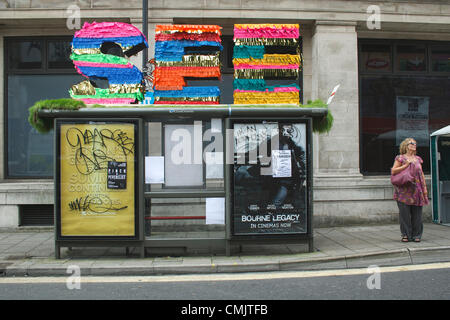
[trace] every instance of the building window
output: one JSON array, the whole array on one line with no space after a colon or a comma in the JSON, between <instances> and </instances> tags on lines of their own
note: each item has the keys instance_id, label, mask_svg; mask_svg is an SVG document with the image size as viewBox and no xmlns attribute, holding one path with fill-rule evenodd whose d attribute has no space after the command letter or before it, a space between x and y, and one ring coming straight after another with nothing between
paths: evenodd
<instances>
[{"instance_id":1,"label":"building window","mask_svg":"<svg viewBox=\"0 0 450 320\"><path fill-rule=\"evenodd\" d=\"M5 178L51 178L53 174L53 132L46 134L39 134L28 122L28 109L37 101L46 99L69 98L68 89L74 84L80 82L81 76L77 74L69 57L71 49L71 37L39 37L35 38L5 38L5 82L6 93L4 97L5 101L5 144L4 148L5 160Z\"/></svg>"},{"instance_id":2,"label":"building window","mask_svg":"<svg viewBox=\"0 0 450 320\"><path fill-rule=\"evenodd\" d=\"M399 145L401 141L408 137L416 139L418 143L417 153L424 161L423 168L426 173L430 173L429 146L429 135L450 123L450 110L447 105L450 98L450 65L450 42L370 40L359 40L360 115L361 172L365 175L389 175L395 157L399 152ZM372 65L386 66L386 68L366 68L370 57L374 57ZM393 61L393 68L388 68L389 61ZM392 52L392 58L387 52Z\"/></svg>"},{"instance_id":3,"label":"building window","mask_svg":"<svg viewBox=\"0 0 450 320\"><path fill-rule=\"evenodd\" d=\"M445 72L450 73L450 51L448 47L449 46L442 46L434 45L436 46L431 46L431 61L432 71L437 72Z\"/></svg>"},{"instance_id":4,"label":"building window","mask_svg":"<svg viewBox=\"0 0 450 320\"><path fill-rule=\"evenodd\" d=\"M427 70L426 47L424 44L414 45L396 45L396 68L398 71L417 72L423 72Z\"/></svg>"},{"instance_id":5,"label":"building window","mask_svg":"<svg viewBox=\"0 0 450 320\"><path fill-rule=\"evenodd\" d=\"M377 72L375 73L384 72L392 72L392 48L390 45L378 44L363 44L361 46L360 57L361 55L360 64L360 70L363 72Z\"/></svg>"}]
</instances>

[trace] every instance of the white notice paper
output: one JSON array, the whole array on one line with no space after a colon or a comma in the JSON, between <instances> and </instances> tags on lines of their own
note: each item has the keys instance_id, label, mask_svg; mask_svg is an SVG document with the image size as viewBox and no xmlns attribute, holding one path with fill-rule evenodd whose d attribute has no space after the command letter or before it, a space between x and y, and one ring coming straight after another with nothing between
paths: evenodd
<instances>
[{"instance_id":1,"label":"white notice paper","mask_svg":"<svg viewBox=\"0 0 450 320\"><path fill-rule=\"evenodd\" d=\"M225 198L206 198L206 224L225 224Z\"/></svg>"},{"instance_id":2,"label":"white notice paper","mask_svg":"<svg viewBox=\"0 0 450 320\"><path fill-rule=\"evenodd\" d=\"M272 150L272 175L274 178L291 177L292 173L291 170L291 150Z\"/></svg>"},{"instance_id":3,"label":"white notice paper","mask_svg":"<svg viewBox=\"0 0 450 320\"><path fill-rule=\"evenodd\" d=\"M155 184L163 184L165 183L164 174L164 157L162 156L148 156L146 157L145 158L145 183L148 184L154 183Z\"/></svg>"},{"instance_id":4,"label":"white notice paper","mask_svg":"<svg viewBox=\"0 0 450 320\"><path fill-rule=\"evenodd\" d=\"M164 125L164 141L165 167L167 170L167 176L165 176L165 187L182 187L203 186L204 182L203 165L203 150L202 121L194 121L194 125L176 124L170 124Z\"/></svg>"},{"instance_id":5,"label":"white notice paper","mask_svg":"<svg viewBox=\"0 0 450 320\"><path fill-rule=\"evenodd\" d=\"M414 137L418 145L423 146L428 145L429 141L429 130L428 126L430 113L429 109L430 99L429 97L412 96L397 96L396 107L396 144L398 147L403 140L409 137Z\"/></svg>"}]
</instances>

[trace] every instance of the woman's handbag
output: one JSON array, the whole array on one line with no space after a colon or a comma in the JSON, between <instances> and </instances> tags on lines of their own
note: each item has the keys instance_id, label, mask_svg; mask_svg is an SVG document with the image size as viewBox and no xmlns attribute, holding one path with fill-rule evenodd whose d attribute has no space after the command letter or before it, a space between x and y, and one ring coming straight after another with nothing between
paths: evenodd
<instances>
[{"instance_id":1,"label":"woman's handbag","mask_svg":"<svg viewBox=\"0 0 450 320\"><path fill-rule=\"evenodd\" d=\"M414 170L412 162L409 166L400 172L394 175L391 174L391 183L396 186L403 186L408 183L413 183L414 181Z\"/></svg>"}]
</instances>

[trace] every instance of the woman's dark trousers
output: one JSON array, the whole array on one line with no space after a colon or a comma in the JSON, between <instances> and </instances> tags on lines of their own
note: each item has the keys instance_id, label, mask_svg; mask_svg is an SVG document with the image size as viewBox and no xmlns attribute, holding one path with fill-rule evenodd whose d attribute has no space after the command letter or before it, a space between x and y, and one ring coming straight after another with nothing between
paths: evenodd
<instances>
[{"instance_id":1,"label":"woman's dark trousers","mask_svg":"<svg viewBox=\"0 0 450 320\"><path fill-rule=\"evenodd\" d=\"M402 237L406 236L409 240L413 240L417 238L421 239L423 231L422 214L422 206L407 205L407 204L397 201L398 206L399 210L399 216L400 228Z\"/></svg>"}]
</instances>

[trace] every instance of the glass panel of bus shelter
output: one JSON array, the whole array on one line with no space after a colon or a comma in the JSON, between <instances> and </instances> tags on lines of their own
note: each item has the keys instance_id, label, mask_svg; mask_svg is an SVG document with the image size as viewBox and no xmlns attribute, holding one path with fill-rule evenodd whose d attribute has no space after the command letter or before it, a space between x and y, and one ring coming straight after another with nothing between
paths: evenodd
<instances>
[{"instance_id":1,"label":"glass panel of bus shelter","mask_svg":"<svg viewBox=\"0 0 450 320\"><path fill-rule=\"evenodd\" d=\"M224 198L202 198L201 193L195 198L164 198L164 193L183 192L187 190L194 192L203 190L224 191L222 119L216 119L196 121L190 120L185 121L193 124L173 124L165 122L147 122L147 142L145 162L145 192L158 192L159 194L146 199L146 236L153 236L168 232L174 237L182 236L183 232L197 232L224 231L224 226L214 226L222 219L217 219L217 201ZM202 233L194 235L198 237L208 236ZM171 234L179 232L178 236Z\"/></svg>"},{"instance_id":2,"label":"glass panel of bus shelter","mask_svg":"<svg viewBox=\"0 0 450 320\"><path fill-rule=\"evenodd\" d=\"M163 238L170 235L170 238L192 239L205 238L225 238L225 197L207 198L197 197L199 198L178 198L156 199L151 199L151 215L145 218L150 220L151 232L146 235L155 238Z\"/></svg>"},{"instance_id":3,"label":"glass panel of bus shelter","mask_svg":"<svg viewBox=\"0 0 450 320\"><path fill-rule=\"evenodd\" d=\"M224 166L222 119L216 118L210 120L190 121L191 124L175 124L156 122L147 122L147 148L145 160L146 182L146 191L158 191L176 188L194 188L198 189L211 188L223 188Z\"/></svg>"}]
</instances>

